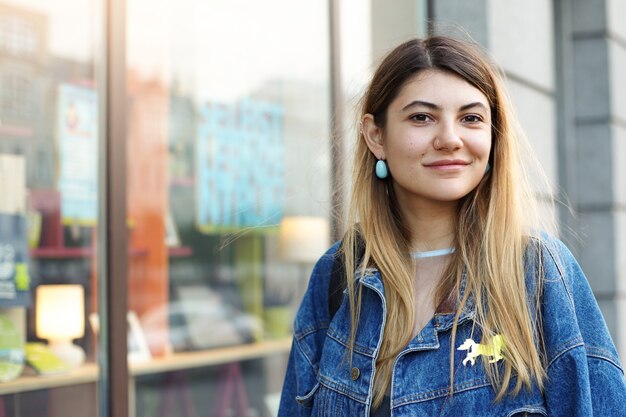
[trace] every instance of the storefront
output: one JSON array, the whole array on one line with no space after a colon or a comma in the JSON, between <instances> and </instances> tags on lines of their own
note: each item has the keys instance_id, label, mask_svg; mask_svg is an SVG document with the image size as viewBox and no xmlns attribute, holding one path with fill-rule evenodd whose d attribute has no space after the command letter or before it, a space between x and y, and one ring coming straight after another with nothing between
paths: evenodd
<instances>
[{"instance_id":1,"label":"storefront","mask_svg":"<svg viewBox=\"0 0 626 417\"><path fill-rule=\"evenodd\" d=\"M330 186L341 183L341 140L351 128L340 117L344 104L333 91L346 80L345 92L357 94L371 62L369 9L359 2L228 1L170 0L87 1L4 0L0 2L0 285L0 416L32 417L37 416L274 416L290 344L290 322L314 261L339 233L342 188Z\"/></svg>"},{"instance_id":2,"label":"storefront","mask_svg":"<svg viewBox=\"0 0 626 417\"><path fill-rule=\"evenodd\" d=\"M537 196L548 201L570 198L576 217L561 211L562 230L581 230L586 239L572 242L622 352L626 343L623 326L626 299L618 283L623 281L624 241L624 185L619 140L623 135L623 92L619 57L624 57L624 28L616 2L600 1L602 8L568 0L513 2L396 0L392 5L386 0L262 1L228 0L0 0L0 417L77 417L274 416L291 341L291 320L317 256L339 236L355 117L351 112L374 65L385 50L408 37L426 34L428 20L465 31L489 48L502 65L519 118L555 187L554 195Z\"/></svg>"}]
</instances>

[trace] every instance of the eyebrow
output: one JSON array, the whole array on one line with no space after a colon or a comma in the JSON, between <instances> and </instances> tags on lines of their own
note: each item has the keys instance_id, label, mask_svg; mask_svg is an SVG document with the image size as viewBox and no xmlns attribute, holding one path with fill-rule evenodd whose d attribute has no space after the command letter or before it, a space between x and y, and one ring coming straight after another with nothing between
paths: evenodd
<instances>
[{"instance_id":1,"label":"eyebrow","mask_svg":"<svg viewBox=\"0 0 626 417\"><path fill-rule=\"evenodd\" d=\"M415 100L403 107L401 111L405 111L412 107L417 106L423 106L429 108L433 110L440 110L441 107L433 103L420 100ZM471 102L473 103L466 104L460 107L458 111L464 111L473 108L478 107L484 109L485 111L489 109L481 102Z\"/></svg>"}]
</instances>

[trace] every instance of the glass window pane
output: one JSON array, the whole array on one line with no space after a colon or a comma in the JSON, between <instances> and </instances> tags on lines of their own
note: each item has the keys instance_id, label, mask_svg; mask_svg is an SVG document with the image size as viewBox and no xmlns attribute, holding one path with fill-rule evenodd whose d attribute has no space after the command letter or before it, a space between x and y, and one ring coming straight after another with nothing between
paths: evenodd
<instances>
[{"instance_id":1,"label":"glass window pane","mask_svg":"<svg viewBox=\"0 0 626 417\"><path fill-rule=\"evenodd\" d=\"M145 339L151 359L136 359L130 367L135 382L134 409L137 416L150 416L176 408L185 416L207 409L211 416L232 409L235 415L270 416L281 385L291 338L291 323L313 263L329 245L328 222L330 207L329 71L328 2L182 0L178 1L128 0L128 84L129 88L128 187L129 234L131 250L129 277L129 308L138 318L137 340Z\"/></svg>"},{"instance_id":2,"label":"glass window pane","mask_svg":"<svg viewBox=\"0 0 626 417\"><path fill-rule=\"evenodd\" d=\"M95 232L98 222L98 146L99 140L98 97L101 92L95 80L95 46L96 1L66 0L51 2L44 0L11 0L0 3L0 357L0 415L27 417L52 416L96 416L98 368L96 362L97 333L94 319L90 323L89 316L98 317Z\"/></svg>"}]
</instances>

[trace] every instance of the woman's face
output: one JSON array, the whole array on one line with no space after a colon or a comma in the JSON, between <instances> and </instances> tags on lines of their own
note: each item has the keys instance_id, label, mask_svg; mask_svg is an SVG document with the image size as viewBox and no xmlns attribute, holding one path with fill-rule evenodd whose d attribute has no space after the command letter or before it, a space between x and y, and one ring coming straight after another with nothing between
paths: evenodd
<instances>
[{"instance_id":1,"label":"woman's face","mask_svg":"<svg viewBox=\"0 0 626 417\"><path fill-rule=\"evenodd\" d=\"M428 70L418 74L404 85L399 94L391 103L387 111L387 121L384 131L374 124L370 114L363 117L363 130L369 147L377 158L386 160L396 194L401 204L454 202L465 196L476 187L484 176L491 148L491 112L487 97L479 90L461 78L453 74L436 70Z\"/></svg>"}]
</instances>

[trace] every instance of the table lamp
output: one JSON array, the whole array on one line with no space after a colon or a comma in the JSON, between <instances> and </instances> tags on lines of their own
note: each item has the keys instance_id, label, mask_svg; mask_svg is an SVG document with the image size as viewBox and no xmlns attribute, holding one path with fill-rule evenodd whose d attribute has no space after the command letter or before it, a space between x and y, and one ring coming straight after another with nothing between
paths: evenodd
<instances>
[{"instance_id":1,"label":"table lamp","mask_svg":"<svg viewBox=\"0 0 626 417\"><path fill-rule=\"evenodd\" d=\"M287 261L303 263L312 263L318 260L326 251L329 247L330 239L329 224L327 219L323 217L301 216L284 217L280 225L278 249L279 255L283 260Z\"/></svg>"},{"instance_id":2,"label":"table lamp","mask_svg":"<svg viewBox=\"0 0 626 417\"><path fill-rule=\"evenodd\" d=\"M323 217L301 216L284 217L280 224L278 248L278 255L283 261L298 263L300 270L300 274L305 276L298 277L297 286L297 298L300 298L304 293L303 283L306 279L305 267L315 262L328 250L330 242L330 229L328 219Z\"/></svg>"},{"instance_id":3,"label":"table lamp","mask_svg":"<svg viewBox=\"0 0 626 417\"><path fill-rule=\"evenodd\" d=\"M71 341L84 336L85 323L84 298L84 289L82 285L66 284L64 285L39 285L36 290L36 329L38 337L49 341L49 349L72 368L84 363L85 355L84 350Z\"/></svg>"}]
</instances>

